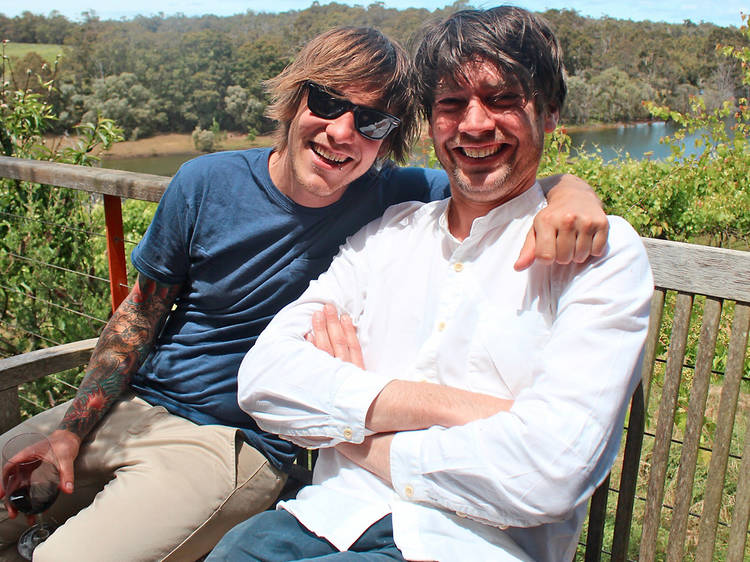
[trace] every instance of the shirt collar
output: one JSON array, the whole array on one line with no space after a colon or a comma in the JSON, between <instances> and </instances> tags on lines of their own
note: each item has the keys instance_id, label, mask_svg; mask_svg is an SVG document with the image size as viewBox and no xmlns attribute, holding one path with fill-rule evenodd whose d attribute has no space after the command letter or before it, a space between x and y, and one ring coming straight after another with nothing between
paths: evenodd
<instances>
[{"instance_id":1,"label":"shirt collar","mask_svg":"<svg viewBox=\"0 0 750 562\"><path fill-rule=\"evenodd\" d=\"M536 215L547 203L544 193L538 180L527 190L503 204L489 211L486 215L476 218L473 222L468 240L477 236L481 236L490 230L498 228L503 229L515 220ZM447 201L438 221L439 227L447 237L455 239L448 229L448 211L450 204L450 197Z\"/></svg>"}]
</instances>

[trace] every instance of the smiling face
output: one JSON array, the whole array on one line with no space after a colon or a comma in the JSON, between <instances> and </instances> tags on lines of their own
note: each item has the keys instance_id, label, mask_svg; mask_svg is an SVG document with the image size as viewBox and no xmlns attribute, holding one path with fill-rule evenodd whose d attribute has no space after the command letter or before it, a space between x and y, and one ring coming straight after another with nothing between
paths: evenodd
<instances>
[{"instance_id":1,"label":"smiling face","mask_svg":"<svg viewBox=\"0 0 750 562\"><path fill-rule=\"evenodd\" d=\"M438 83L431 109L430 132L438 158L450 177L452 197L456 203L467 202L487 211L517 196L531 187L535 181L537 169L543 149L544 133L553 131L557 123L558 111L538 113L533 100L526 100L522 89L516 80L507 78L492 64L482 59L466 65L464 74L467 78L456 83L444 80Z\"/></svg>"},{"instance_id":2,"label":"smiling face","mask_svg":"<svg viewBox=\"0 0 750 562\"><path fill-rule=\"evenodd\" d=\"M278 152L273 152L269 160L269 171L276 187L298 204L309 207L323 207L338 201L350 183L360 177L374 164L383 144L383 140L370 140L358 133L354 125L354 116L351 110L334 119L324 119L312 114L307 106L307 94L304 94L289 128L286 147ZM340 91L345 98L355 104L377 108L377 101L373 95L345 88Z\"/></svg>"}]
</instances>

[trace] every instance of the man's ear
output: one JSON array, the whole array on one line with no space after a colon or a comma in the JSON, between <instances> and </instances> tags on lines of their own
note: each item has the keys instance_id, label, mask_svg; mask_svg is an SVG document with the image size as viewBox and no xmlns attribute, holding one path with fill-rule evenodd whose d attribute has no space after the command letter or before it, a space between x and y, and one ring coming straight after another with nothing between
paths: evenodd
<instances>
[{"instance_id":1,"label":"man's ear","mask_svg":"<svg viewBox=\"0 0 750 562\"><path fill-rule=\"evenodd\" d=\"M545 113L544 123L544 127L545 133L552 133L555 129L559 120L559 109L555 108L551 108Z\"/></svg>"}]
</instances>

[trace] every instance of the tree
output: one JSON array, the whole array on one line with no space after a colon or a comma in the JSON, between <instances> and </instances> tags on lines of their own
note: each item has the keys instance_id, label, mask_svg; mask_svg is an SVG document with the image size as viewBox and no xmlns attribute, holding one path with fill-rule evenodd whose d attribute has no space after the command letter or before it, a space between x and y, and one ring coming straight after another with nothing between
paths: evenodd
<instances>
[{"instance_id":1,"label":"tree","mask_svg":"<svg viewBox=\"0 0 750 562\"><path fill-rule=\"evenodd\" d=\"M568 91L565 103L562 113L562 118L565 123L572 124L579 124L586 123L591 119L594 101L593 96L593 92L586 79L578 75L568 77L567 83Z\"/></svg>"},{"instance_id":2,"label":"tree","mask_svg":"<svg viewBox=\"0 0 750 562\"><path fill-rule=\"evenodd\" d=\"M631 121L645 118L649 115L642 105L643 101L653 99L654 91L646 84L637 79L633 79L624 72L616 68L612 67L592 78L589 83L592 90L593 104L591 116L596 119L605 122Z\"/></svg>"},{"instance_id":3,"label":"tree","mask_svg":"<svg viewBox=\"0 0 750 562\"><path fill-rule=\"evenodd\" d=\"M269 132L273 127L272 122L264 116L266 104L243 88L237 85L232 85L227 90L227 94L224 99L226 110L233 120L230 126L234 125L233 130L244 130L253 135L261 134Z\"/></svg>"},{"instance_id":4,"label":"tree","mask_svg":"<svg viewBox=\"0 0 750 562\"><path fill-rule=\"evenodd\" d=\"M289 48L289 44L280 37L265 37L254 41L242 44L237 50L233 61L232 72L237 84L249 90L256 98L261 99L263 95L262 82L277 75L291 62L293 55Z\"/></svg>"},{"instance_id":5,"label":"tree","mask_svg":"<svg viewBox=\"0 0 750 562\"><path fill-rule=\"evenodd\" d=\"M85 121L95 121L98 115L116 121L122 128L126 136L134 140L142 136L148 136L159 130L163 130L167 125L166 115L161 109L161 104L154 96L150 90L142 85L134 74L127 73L95 80L93 84L93 92L82 99L85 112L83 117Z\"/></svg>"}]
</instances>

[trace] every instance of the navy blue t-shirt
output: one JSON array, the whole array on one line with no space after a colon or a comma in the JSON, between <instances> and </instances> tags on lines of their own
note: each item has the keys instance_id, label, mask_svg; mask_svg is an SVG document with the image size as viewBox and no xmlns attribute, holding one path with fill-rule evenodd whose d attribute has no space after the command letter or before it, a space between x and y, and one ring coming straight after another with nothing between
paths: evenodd
<instances>
[{"instance_id":1,"label":"navy blue t-shirt","mask_svg":"<svg viewBox=\"0 0 750 562\"><path fill-rule=\"evenodd\" d=\"M130 257L138 272L161 283L182 284L182 290L152 352L131 381L136 393L148 402L199 424L220 424L243 429L247 440L279 467L293 460L296 447L276 436L262 431L237 405L237 374L240 362L267 324L282 307L299 297L311 281L324 272L346 238L383 213L389 205L411 200L429 201L449 196L447 176L442 171L388 166L379 171L372 170L351 184L338 202L324 208L309 208L297 205L274 187L267 169L271 148L224 152L202 156L184 164L172 180L161 201L149 229Z\"/></svg>"}]
</instances>

